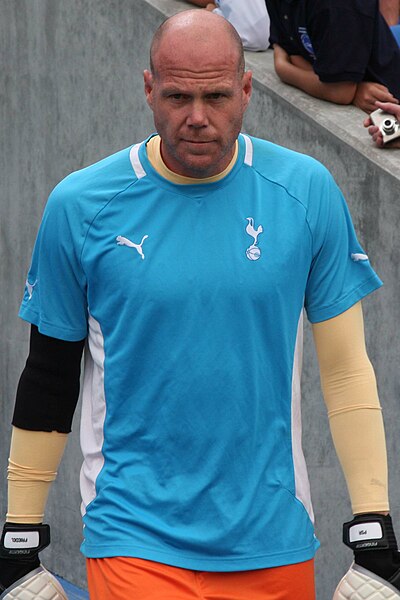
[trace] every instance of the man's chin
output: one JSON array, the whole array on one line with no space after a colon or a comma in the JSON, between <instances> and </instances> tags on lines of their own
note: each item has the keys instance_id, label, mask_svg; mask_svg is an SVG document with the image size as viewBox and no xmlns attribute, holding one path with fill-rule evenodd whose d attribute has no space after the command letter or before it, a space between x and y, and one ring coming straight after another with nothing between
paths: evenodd
<instances>
[{"instance_id":1,"label":"man's chin","mask_svg":"<svg viewBox=\"0 0 400 600\"><path fill-rule=\"evenodd\" d=\"M222 152L217 142L192 142L183 141L175 148L162 152L163 159L168 168L179 175L194 178L205 178L213 176L223 171L230 161L230 157L229 152Z\"/></svg>"},{"instance_id":2,"label":"man's chin","mask_svg":"<svg viewBox=\"0 0 400 600\"><path fill-rule=\"evenodd\" d=\"M186 170L186 177L202 179L214 176L214 175L218 175L220 171L215 171L214 165L206 166L193 165Z\"/></svg>"},{"instance_id":3,"label":"man's chin","mask_svg":"<svg viewBox=\"0 0 400 600\"><path fill-rule=\"evenodd\" d=\"M186 154L178 164L176 164L176 168L172 168L172 170L181 175L194 178L206 178L218 174L219 170L216 167L216 162L213 157L205 154L196 154L190 155Z\"/></svg>"}]
</instances>

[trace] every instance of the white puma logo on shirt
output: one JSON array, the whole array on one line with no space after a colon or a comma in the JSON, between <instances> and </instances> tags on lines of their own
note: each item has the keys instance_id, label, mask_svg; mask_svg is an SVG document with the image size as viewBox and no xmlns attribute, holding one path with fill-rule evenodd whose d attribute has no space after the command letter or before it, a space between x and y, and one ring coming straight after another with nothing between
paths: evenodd
<instances>
[{"instance_id":1,"label":"white puma logo on shirt","mask_svg":"<svg viewBox=\"0 0 400 600\"><path fill-rule=\"evenodd\" d=\"M360 253L352 253L351 255L351 259L355 262L368 260L368 256L366 254Z\"/></svg>"},{"instance_id":2,"label":"white puma logo on shirt","mask_svg":"<svg viewBox=\"0 0 400 600\"><path fill-rule=\"evenodd\" d=\"M34 283L30 283L28 279L26 281L26 286L28 293L28 300L31 300L33 293L35 285L36 287L37 281L37 279Z\"/></svg>"},{"instance_id":3,"label":"white puma logo on shirt","mask_svg":"<svg viewBox=\"0 0 400 600\"><path fill-rule=\"evenodd\" d=\"M117 236L116 240L118 245L124 245L130 247L135 248L140 255L143 260L145 257L143 252L142 247L144 240L148 238L148 235L144 235L142 239L140 243L141 244L136 244L128 239L128 238L121 236Z\"/></svg>"}]
</instances>

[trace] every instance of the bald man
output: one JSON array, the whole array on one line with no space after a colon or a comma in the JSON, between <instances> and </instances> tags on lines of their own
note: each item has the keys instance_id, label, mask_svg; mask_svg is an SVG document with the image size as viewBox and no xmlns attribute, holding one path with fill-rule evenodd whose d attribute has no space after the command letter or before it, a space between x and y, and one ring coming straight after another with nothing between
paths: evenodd
<instances>
[{"instance_id":1,"label":"bald man","mask_svg":"<svg viewBox=\"0 0 400 600\"><path fill-rule=\"evenodd\" d=\"M352 535L347 538L359 569L374 570L387 579L399 573L388 505L385 439L374 374L365 349L361 299L382 285L356 237L344 199L328 171L313 159L240 133L252 89L252 74L245 70L241 40L226 20L212 13L191 10L168 19L155 34L151 48L150 70L144 70L144 87L148 105L153 112L156 134L61 181L49 198L33 254L20 316L31 324L30 353L17 390L9 466L9 500L0 561L0 578L6 599L13 598L6 590L30 585L34 573L41 569L38 552L49 543L48 525L42 525L47 494L62 455L77 400L82 349L86 340L81 426L84 460L81 477L84 535L82 551L86 558L91 600L314 600L314 557L317 547L307 474L301 446L300 385L302 309L312 323L334 442L347 480L355 518L345 529L364 528L367 541L379 528L386 543L383 566L375 551L361 552Z\"/></svg>"}]
</instances>

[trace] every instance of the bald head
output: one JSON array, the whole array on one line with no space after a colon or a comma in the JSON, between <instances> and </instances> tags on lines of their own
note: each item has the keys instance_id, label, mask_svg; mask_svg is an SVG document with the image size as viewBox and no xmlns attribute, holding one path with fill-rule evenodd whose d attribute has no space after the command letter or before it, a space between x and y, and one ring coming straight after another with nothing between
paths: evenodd
<instances>
[{"instance_id":1,"label":"bald head","mask_svg":"<svg viewBox=\"0 0 400 600\"><path fill-rule=\"evenodd\" d=\"M244 69L244 57L242 41L236 30L224 17L205 10L194 9L181 12L165 20L155 32L150 49L150 66L152 74L156 77L160 64L160 51L164 45L170 45L178 40L181 47L186 45L188 50L197 51L203 46L215 45L215 51L230 52L235 55L239 77L243 75Z\"/></svg>"},{"instance_id":2,"label":"bald head","mask_svg":"<svg viewBox=\"0 0 400 600\"><path fill-rule=\"evenodd\" d=\"M224 18L207 11L197 9L179 13L165 21L155 34L151 48L151 71L144 70L144 86L147 102L153 113L155 127L161 139L161 156L168 168L179 175L204 178L221 173L228 165L234 156L237 139L242 125L243 116L250 100L252 88L252 71L245 72L241 40L233 27Z\"/></svg>"}]
</instances>

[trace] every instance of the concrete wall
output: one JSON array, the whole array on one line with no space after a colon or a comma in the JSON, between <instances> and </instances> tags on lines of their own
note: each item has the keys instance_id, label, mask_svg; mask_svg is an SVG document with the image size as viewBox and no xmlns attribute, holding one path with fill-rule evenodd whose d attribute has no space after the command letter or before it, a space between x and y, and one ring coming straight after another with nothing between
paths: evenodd
<instances>
[{"instance_id":1,"label":"concrete wall","mask_svg":"<svg viewBox=\"0 0 400 600\"><path fill-rule=\"evenodd\" d=\"M29 327L16 317L32 247L46 198L53 186L68 173L143 138L153 128L151 115L144 102L141 73L148 63L147 53L152 33L163 17L188 7L184 0L3 0L0 4L0 242L0 283L2 294L0 321L2 340L0 359L0 469L5 472L8 454L10 422L16 385L26 357ZM386 424L391 478L392 513L397 524L400 517L400 495L397 442L399 427L399 379L397 375L400 353L397 325L400 321L399 245L398 238L400 215L400 152L378 150L372 146L362 126L363 114L353 107L338 107L314 100L278 81L273 71L271 52L247 55L247 61L255 75L254 98L245 119L245 128L248 132L315 156L331 170L347 197L359 236L386 286L365 301L368 349L377 371ZM317 559L317 580L318 600L330 600L336 583L349 564L352 555L341 545L341 524L351 513L344 482L332 446L318 380L310 333L307 328L304 374L304 443L312 484L317 531L322 544ZM78 441L79 414L77 413L67 452L49 499L47 521L52 524L53 544L42 556L48 566L77 585L85 586L84 562L79 552L81 533L79 506L78 477L81 459ZM0 480L0 512L3 519L6 503L6 484L3 476Z\"/></svg>"}]
</instances>

